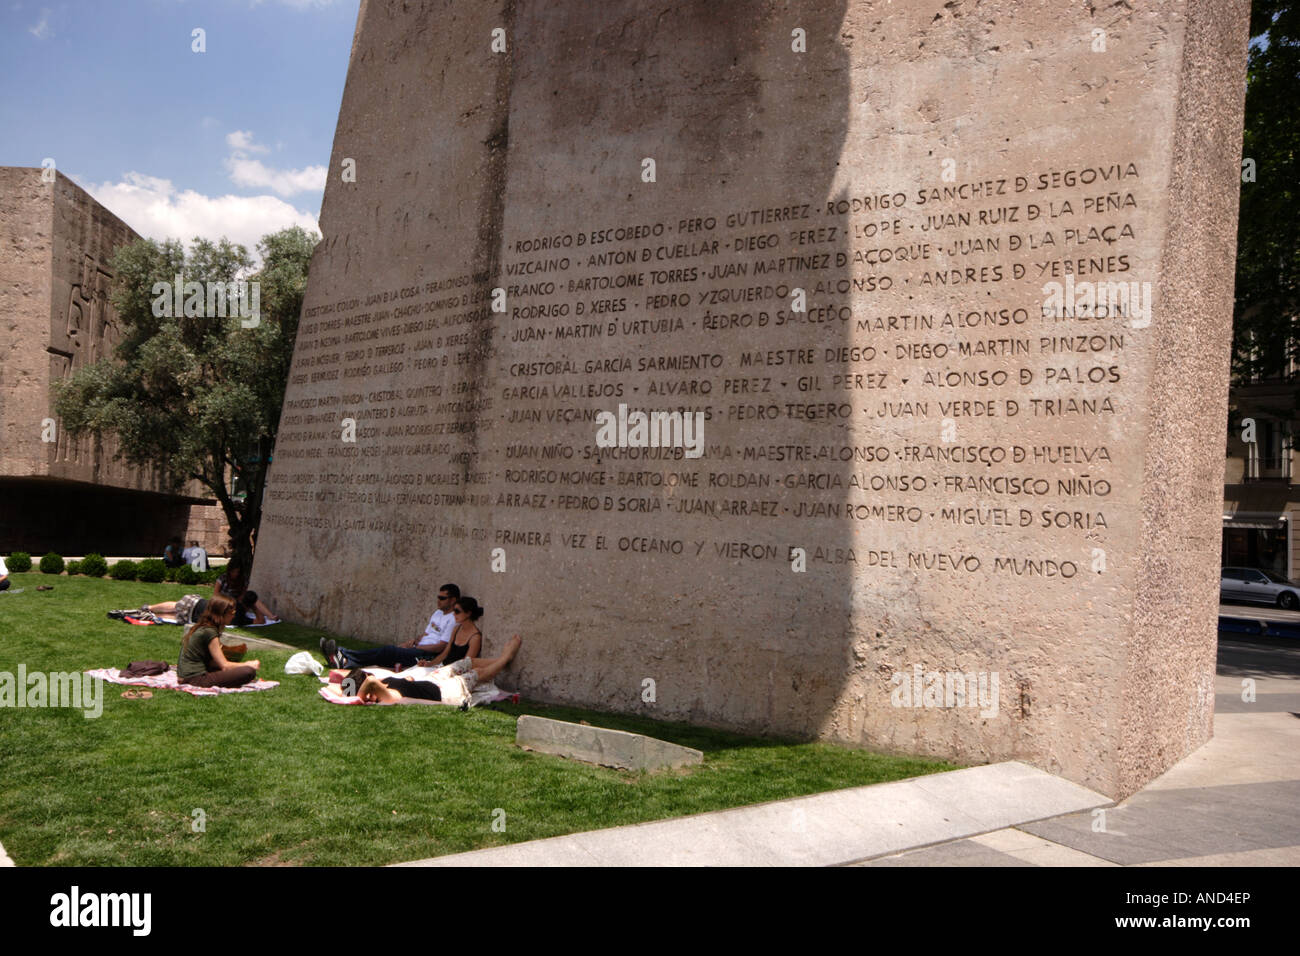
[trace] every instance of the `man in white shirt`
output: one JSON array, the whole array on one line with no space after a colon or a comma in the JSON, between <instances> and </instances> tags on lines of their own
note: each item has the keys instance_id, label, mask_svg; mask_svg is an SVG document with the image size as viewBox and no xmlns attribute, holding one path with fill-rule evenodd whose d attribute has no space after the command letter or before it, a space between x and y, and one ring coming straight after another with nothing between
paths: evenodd
<instances>
[{"instance_id":1,"label":"man in white shirt","mask_svg":"<svg viewBox=\"0 0 1300 956\"><path fill-rule=\"evenodd\" d=\"M338 647L334 639L322 639L320 643L322 652L331 667L391 667L400 664L406 667L415 666L418 661L436 657L450 640L455 621L450 609L460 596L460 590L456 584L444 584L437 592L437 606L426 627L424 634L400 645L390 645L364 650L351 650Z\"/></svg>"},{"instance_id":2,"label":"man in white shirt","mask_svg":"<svg viewBox=\"0 0 1300 956\"><path fill-rule=\"evenodd\" d=\"M192 567L196 572L204 572L208 570L208 559L206 550L200 547L197 540L192 540L189 547L182 552L182 559Z\"/></svg>"},{"instance_id":3,"label":"man in white shirt","mask_svg":"<svg viewBox=\"0 0 1300 956\"><path fill-rule=\"evenodd\" d=\"M8 575L8 570L2 556L0 559L0 591L8 589L11 585Z\"/></svg>"},{"instance_id":4,"label":"man in white shirt","mask_svg":"<svg viewBox=\"0 0 1300 956\"><path fill-rule=\"evenodd\" d=\"M404 647L414 647L429 652L429 656L436 656L450 640L451 632L455 624L455 618L451 611L451 607L461 594L457 585L445 584L439 590L437 596L437 606L429 620L423 635L399 646Z\"/></svg>"}]
</instances>

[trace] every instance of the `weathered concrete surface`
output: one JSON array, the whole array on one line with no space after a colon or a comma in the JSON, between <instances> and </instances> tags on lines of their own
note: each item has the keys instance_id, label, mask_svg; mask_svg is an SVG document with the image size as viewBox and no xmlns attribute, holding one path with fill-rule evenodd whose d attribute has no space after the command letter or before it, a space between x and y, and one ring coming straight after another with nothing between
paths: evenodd
<instances>
[{"instance_id":1,"label":"weathered concrete surface","mask_svg":"<svg viewBox=\"0 0 1300 956\"><path fill-rule=\"evenodd\" d=\"M636 771L678 767L703 763L703 752L644 735L522 714L517 721L516 744L526 749L570 758L603 766Z\"/></svg>"},{"instance_id":2,"label":"weathered concrete surface","mask_svg":"<svg viewBox=\"0 0 1300 956\"><path fill-rule=\"evenodd\" d=\"M1113 796L1132 792L1210 736L1213 651L1247 4L988 2L682 3L651 13L634 1L362 4L287 399L253 579L289 616L378 641L418 633L442 579L483 600L488 644L519 629L526 643L511 672L522 694L602 708L982 762L1019 758ZM702 450L601 446L597 415L620 407L704 415ZM1136 296L1096 310L1092 283Z\"/></svg>"},{"instance_id":3,"label":"weathered concrete surface","mask_svg":"<svg viewBox=\"0 0 1300 956\"><path fill-rule=\"evenodd\" d=\"M1011 762L686 817L575 834L401 864L409 866L822 866L843 865L909 848L941 842L1107 804L1108 798L1022 764Z\"/></svg>"}]
</instances>

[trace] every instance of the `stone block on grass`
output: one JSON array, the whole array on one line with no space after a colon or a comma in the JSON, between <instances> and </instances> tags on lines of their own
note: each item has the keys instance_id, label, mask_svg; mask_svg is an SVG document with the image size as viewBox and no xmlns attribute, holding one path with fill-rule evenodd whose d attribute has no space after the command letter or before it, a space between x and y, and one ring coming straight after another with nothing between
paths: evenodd
<instances>
[{"instance_id":1,"label":"stone block on grass","mask_svg":"<svg viewBox=\"0 0 1300 956\"><path fill-rule=\"evenodd\" d=\"M649 770L703 763L702 752L644 735L527 715L518 718L516 744L525 749L562 756L593 764L627 770Z\"/></svg>"}]
</instances>

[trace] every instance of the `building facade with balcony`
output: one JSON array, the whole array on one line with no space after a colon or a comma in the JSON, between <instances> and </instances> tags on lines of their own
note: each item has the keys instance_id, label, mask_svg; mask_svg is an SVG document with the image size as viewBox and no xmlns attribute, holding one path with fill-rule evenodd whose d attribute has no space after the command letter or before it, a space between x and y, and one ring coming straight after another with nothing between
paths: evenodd
<instances>
[{"instance_id":1,"label":"building facade with balcony","mask_svg":"<svg viewBox=\"0 0 1300 956\"><path fill-rule=\"evenodd\" d=\"M1293 368L1288 376L1235 383L1230 394L1230 414L1225 475L1222 565L1267 569L1292 579L1300 570L1300 542L1292 529L1300 518L1300 487L1293 483L1295 468L1292 436L1297 414L1296 396L1300 381Z\"/></svg>"}]
</instances>

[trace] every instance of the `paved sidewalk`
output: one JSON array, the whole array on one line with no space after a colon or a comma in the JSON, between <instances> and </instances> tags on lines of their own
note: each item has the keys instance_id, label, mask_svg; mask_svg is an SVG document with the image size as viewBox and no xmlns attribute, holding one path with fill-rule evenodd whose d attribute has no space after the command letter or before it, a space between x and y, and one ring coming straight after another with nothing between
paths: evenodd
<instances>
[{"instance_id":1,"label":"paved sidewalk","mask_svg":"<svg viewBox=\"0 0 1300 956\"><path fill-rule=\"evenodd\" d=\"M407 866L838 866L920 845L931 844L1109 804L1107 797L1018 762L1007 762L875 785L643 824L580 833L403 864Z\"/></svg>"},{"instance_id":2,"label":"paved sidewalk","mask_svg":"<svg viewBox=\"0 0 1300 956\"><path fill-rule=\"evenodd\" d=\"M588 832L404 864L408 866L832 865L895 866L1164 866L1197 865L1300 866L1300 641L1227 637L1220 641L1214 738L1131 798L1114 807L1107 798L1022 764L1011 762L671 820ZM1242 700L1244 690L1254 692L1255 700Z\"/></svg>"},{"instance_id":3,"label":"paved sidewalk","mask_svg":"<svg viewBox=\"0 0 1300 956\"><path fill-rule=\"evenodd\" d=\"M1300 717L1300 642L1265 639L1221 639L1219 652L1214 738L1131 798L1101 814L1075 813L871 861L872 866L985 865L1194 866L1300 866ZM1243 701L1243 680L1254 681L1255 701Z\"/></svg>"}]
</instances>

